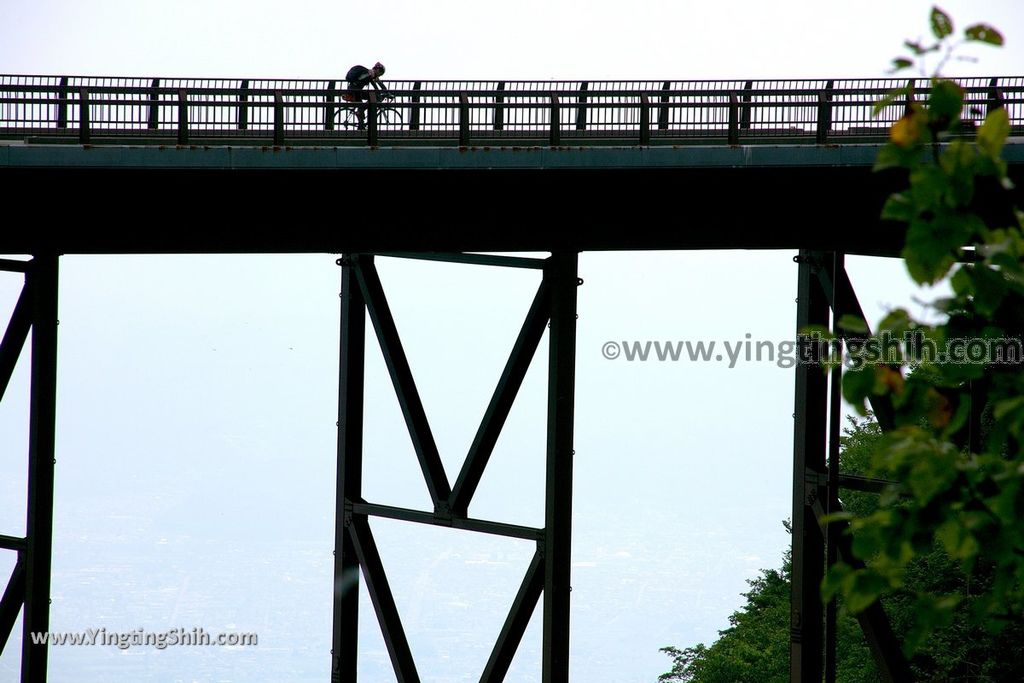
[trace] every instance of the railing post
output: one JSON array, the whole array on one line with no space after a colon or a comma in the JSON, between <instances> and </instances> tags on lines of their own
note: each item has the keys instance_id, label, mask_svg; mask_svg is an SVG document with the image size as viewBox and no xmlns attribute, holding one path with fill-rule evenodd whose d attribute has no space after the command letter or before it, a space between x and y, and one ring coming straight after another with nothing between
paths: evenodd
<instances>
[{"instance_id":1,"label":"railing post","mask_svg":"<svg viewBox=\"0 0 1024 683\"><path fill-rule=\"evenodd\" d=\"M375 90L371 90L368 94L367 115L367 141L369 146L377 146L378 142L378 121L377 116L378 112L377 101L377 95Z\"/></svg>"},{"instance_id":2,"label":"railing post","mask_svg":"<svg viewBox=\"0 0 1024 683\"><path fill-rule=\"evenodd\" d=\"M152 80L150 89L148 119L147 126L149 130L156 130L159 126L159 95L160 79L156 78Z\"/></svg>"},{"instance_id":3,"label":"railing post","mask_svg":"<svg viewBox=\"0 0 1024 683\"><path fill-rule=\"evenodd\" d=\"M576 130L581 131L585 130L587 126L587 116L588 112L587 103L588 99L587 95L588 87L588 82L582 82L579 91L576 119Z\"/></svg>"},{"instance_id":4,"label":"railing post","mask_svg":"<svg viewBox=\"0 0 1024 683\"><path fill-rule=\"evenodd\" d=\"M746 81L744 88L744 94L742 99L744 103L741 112L739 128L746 130L751 128L751 110L752 108L750 104L752 100L753 81Z\"/></svg>"},{"instance_id":5,"label":"railing post","mask_svg":"<svg viewBox=\"0 0 1024 683\"><path fill-rule=\"evenodd\" d=\"M238 130L247 130L249 114L248 99L249 80L242 80L240 87L240 93L238 99Z\"/></svg>"},{"instance_id":6,"label":"railing post","mask_svg":"<svg viewBox=\"0 0 1024 683\"><path fill-rule=\"evenodd\" d=\"M187 94L185 89L179 89L178 94L178 118L177 145L187 145L189 141L188 120L188 109Z\"/></svg>"},{"instance_id":7,"label":"railing post","mask_svg":"<svg viewBox=\"0 0 1024 683\"><path fill-rule=\"evenodd\" d=\"M498 94L495 97L494 118L493 129L496 131L501 131L504 127L504 103L505 99L503 94L505 89L505 82L499 82L496 89Z\"/></svg>"},{"instance_id":8,"label":"railing post","mask_svg":"<svg viewBox=\"0 0 1024 683\"><path fill-rule=\"evenodd\" d=\"M651 134L650 127L650 100L647 93L640 93L640 119L639 142L640 146L646 146L650 144L650 138Z\"/></svg>"},{"instance_id":9,"label":"railing post","mask_svg":"<svg viewBox=\"0 0 1024 683\"><path fill-rule=\"evenodd\" d=\"M79 129L79 140L80 144L89 144L90 138L90 110L88 89L84 87L80 89L80 94L79 98L80 102Z\"/></svg>"},{"instance_id":10,"label":"railing post","mask_svg":"<svg viewBox=\"0 0 1024 683\"><path fill-rule=\"evenodd\" d=\"M825 89L819 93L818 102L818 109L816 139L818 144L826 144L832 125L832 101L833 97L834 81L829 80L826 85Z\"/></svg>"},{"instance_id":11,"label":"railing post","mask_svg":"<svg viewBox=\"0 0 1024 683\"><path fill-rule=\"evenodd\" d=\"M668 130L669 126L670 100L671 82L665 81L662 87L662 94L660 99L661 105L659 108L658 125L658 130Z\"/></svg>"},{"instance_id":12,"label":"railing post","mask_svg":"<svg viewBox=\"0 0 1024 683\"><path fill-rule=\"evenodd\" d=\"M828 133L831 126L831 106L830 97L824 90L818 94L818 104L816 134L816 144L826 144L828 137Z\"/></svg>"},{"instance_id":13,"label":"railing post","mask_svg":"<svg viewBox=\"0 0 1024 683\"><path fill-rule=\"evenodd\" d=\"M738 98L735 92L729 92L729 99L728 122L728 145L739 145L739 111Z\"/></svg>"},{"instance_id":14,"label":"railing post","mask_svg":"<svg viewBox=\"0 0 1024 683\"><path fill-rule=\"evenodd\" d=\"M284 107L282 91L276 90L274 93L274 129L273 144L276 146L284 146Z\"/></svg>"},{"instance_id":15,"label":"railing post","mask_svg":"<svg viewBox=\"0 0 1024 683\"><path fill-rule=\"evenodd\" d=\"M409 130L419 130L421 117L420 106L421 99L418 93L421 89L421 81L416 81L413 85L414 94L410 98L410 117Z\"/></svg>"},{"instance_id":16,"label":"railing post","mask_svg":"<svg viewBox=\"0 0 1024 683\"><path fill-rule=\"evenodd\" d=\"M915 102L915 95L916 79L909 79L908 81L907 92L905 100L905 111L904 115L907 116L911 115L913 111L913 106Z\"/></svg>"},{"instance_id":17,"label":"railing post","mask_svg":"<svg viewBox=\"0 0 1024 683\"><path fill-rule=\"evenodd\" d=\"M989 83L989 91L986 109L986 115L1004 106L1004 98L1002 93L998 86L998 78L993 77Z\"/></svg>"},{"instance_id":18,"label":"railing post","mask_svg":"<svg viewBox=\"0 0 1024 683\"><path fill-rule=\"evenodd\" d=\"M556 146L560 145L560 108L559 99L557 95L553 93L550 96L550 133L549 140L550 146Z\"/></svg>"},{"instance_id":19,"label":"railing post","mask_svg":"<svg viewBox=\"0 0 1024 683\"><path fill-rule=\"evenodd\" d=\"M62 77L60 81L58 92L57 119L57 129L67 129L67 111L68 89L68 77Z\"/></svg>"},{"instance_id":20,"label":"railing post","mask_svg":"<svg viewBox=\"0 0 1024 683\"><path fill-rule=\"evenodd\" d=\"M327 86L327 93L325 96L324 123L325 130L329 131L334 130L336 108L334 104L335 100L335 95L336 85L334 80L330 80Z\"/></svg>"},{"instance_id":21,"label":"railing post","mask_svg":"<svg viewBox=\"0 0 1024 683\"><path fill-rule=\"evenodd\" d=\"M469 99L467 93L460 91L459 98L459 146L468 146L470 139L470 118Z\"/></svg>"}]
</instances>

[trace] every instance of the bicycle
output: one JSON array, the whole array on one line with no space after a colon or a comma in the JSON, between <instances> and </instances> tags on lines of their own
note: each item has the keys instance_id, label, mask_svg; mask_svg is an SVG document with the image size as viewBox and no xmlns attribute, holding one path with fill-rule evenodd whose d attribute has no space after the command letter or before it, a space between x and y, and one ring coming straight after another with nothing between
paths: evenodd
<instances>
[{"instance_id":1,"label":"bicycle","mask_svg":"<svg viewBox=\"0 0 1024 683\"><path fill-rule=\"evenodd\" d=\"M383 92L377 105L377 126L400 127L403 122L403 116L401 110L394 104L395 96ZM360 129L359 108L364 108L364 117L368 115L368 102L353 101L348 104L339 106L334 117L338 125L345 128Z\"/></svg>"}]
</instances>

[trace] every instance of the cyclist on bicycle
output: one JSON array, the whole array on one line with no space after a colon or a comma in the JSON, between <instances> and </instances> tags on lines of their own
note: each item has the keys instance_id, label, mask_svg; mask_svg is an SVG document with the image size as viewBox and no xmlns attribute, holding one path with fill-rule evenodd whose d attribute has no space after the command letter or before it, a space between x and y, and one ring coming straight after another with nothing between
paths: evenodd
<instances>
[{"instance_id":1,"label":"cyclist on bicycle","mask_svg":"<svg viewBox=\"0 0 1024 683\"><path fill-rule=\"evenodd\" d=\"M382 98L392 98L385 85L379 79L385 72L385 66L378 61L370 70L361 65L354 66L346 73L346 80L348 84L348 91L343 97L346 101L358 103L355 107L359 123L357 127L361 130L365 129L365 117L364 112L366 107L365 103L368 99L368 94L363 91L369 83L374 89L383 92Z\"/></svg>"}]
</instances>

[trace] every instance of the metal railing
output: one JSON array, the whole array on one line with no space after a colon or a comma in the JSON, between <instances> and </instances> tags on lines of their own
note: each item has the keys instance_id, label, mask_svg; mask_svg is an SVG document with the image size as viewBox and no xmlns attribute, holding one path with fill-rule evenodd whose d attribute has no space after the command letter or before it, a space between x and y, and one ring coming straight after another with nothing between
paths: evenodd
<instances>
[{"instance_id":1,"label":"metal railing","mask_svg":"<svg viewBox=\"0 0 1024 683\"><path fill-rule=\"evenodd\" d=\"M366 106L366 131L340 125L345 109L354 106L342 100L346 82L337 80L162 79L35 76L0 76L0 138L97 144L152 141L167 144L401 144L415 140L469 144L647 144L784 142L821 144L883 139L889 126L907 111L905 99L894 102L873 116L874 104L888 93L909 83L906 79L690 81L389 81L394 101L378 103L372 90ZM1014 130L1024 129L1024 77L958 78L965 90L968 119L978 122L995 107L1006 107ZM913 97L925 103L929 97L928 80L917 79ZM389 117L379 116L382 107L394 108Z\"/></svg>"}]
</instances>

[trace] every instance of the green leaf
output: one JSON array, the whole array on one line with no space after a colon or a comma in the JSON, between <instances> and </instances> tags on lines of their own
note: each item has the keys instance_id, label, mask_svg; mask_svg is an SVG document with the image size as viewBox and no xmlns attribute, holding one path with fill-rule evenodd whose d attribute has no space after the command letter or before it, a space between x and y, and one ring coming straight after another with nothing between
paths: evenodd
<instances>
[{"instance_id":1,"label":"green leaf","mask_svg":"<svg viewBox=\"0 0 1024 683\"><path fill-rule=\"evenodd\" d=\"M848 591L846 604L851 613L856 614L861 612L872 604L890 587L888 581L877 573L870 570L861 570L854 573L853 587Z\"/></svg>"},{"instance_id":2,"label":"green leaf","mask_svg":"<svg viewBox=\"0 0 1024 683\"><path fill-rule=\"evenodd\" d=\"M930 22L933 34L940 40L952 34L953 32L953 24L951 19L947 14L937 7L933 7L930 18Z\"/></svg>"},{"instance_id":3,"label":"green leaf","mask_svg":"<svg viewBox=\"0 0 1024 683\"><path fill-rule=\"evenodd\" d=\"M892 168L914 168L920 163L921 155L918 147L907 148L888 143L880 150L872 170L876 172Z\"/></svg>"},{"instance_id":4,"label":"green leaf","mask_svg":"<svg viewBox=\"0 0 1024 683\"><path fill-rule=\"evenodd\" d=\"M943 278L956 261L955 257L959 249L966 245L978 227L980 219L972 214L953 214L947 213L935 216L932 220L916 219L911 221L907 233L906 241L902 254L909 272L918 284L932 284Z\"/></svg>"},{"instance_id":5,"label":"green leaf","mask_svg":"<svg viewBox=\"0 0 1024 683\"><path fill-rule=\"evenodd\" d=\"M821 593L823 601L827 602L844 588L852 586L853 578L852 580L853 570L851 566L843 562L837 562L828 571L822 580L821 589Z\"/></svg>"},{"instance_id":6,"label":"green leaf","mask_svg":"<svg viewBox=\"0 0 1024 683\"><path fill-rule=\"evenodd\" d=\"M937 43L927 47L923 46L920 42L912 41L906 40L908 41L904 41L904 46L913 52L914 55L918 56L922 56L928 53L938 51L941 46Z\"/></svg>"},{"instance_id":7,"label":"green leaf","mask_svg":"<svg viewBox=\"0 0 1024 683\"><path fill-rule=\"evenodd\" d=\"M970 531L956 519L948 519L938 527L935 533L936 537L942 544L951 557L958 560L973 558L981 548L978 542Z\"/></svg>"},{"instance_id":8,"label":"green leaf","mask_svg":"<svg viewBox=\"0 0 1024 683\"><path fill-rule=\"evenodd\" d=\"M946 197L946 204L951 207L959 207L968 205L974 196L975 176L977 167L978 153L974 146L962 140L954 140L940 156L940 166L945 173L948 191Z\"/></svg>"},{"instance_id":9,"label":"green leaf","mask_svg":"<svg viewBox=\"0 0 1024 683\"><path fill-rule=\"evenodd\" d=\"M898 71L913 66L914 62L910 59L902 57L893 59L892 63L894 71Z\"/></svg>"},{"instance_id":10,"label":"green leaf","mask_svg":"<svg viewBox=\"0 0 1024 683\"><path fill-rule=\"evenodd\" d=\"M975 308L981 316L992 317L1003 301L1008 291L1007 283L1001 273L983 264L978 264L965 269L971 277Z\"/></svg>"},{"instance_id":11,"label":"green leaf","mask_svg":"<svg viewBox=\"0 0 1024 683\"><path fill-rule=\"evenodd\" d=\"M850 332L868 334L869 330L868 326L864 320L858 316L848 314L844 314L840 318L838 322L839 327Z\"/></svg>"},{"instance_id":12,"label":"green leaf","mask_svg":"<svg viewBox=\"0 0 1024 683\"><path fill-rule=\"evenodd\" d=\"M856 517L852 512L843 510L841 511L829 513L819 517L818 522L823 525L826 525L838 522L848 522Z\"/></svg>"},{"instance_id":13,"label":"green leaf","mask_svg":"<svg viewBox=\"0 0 1024 683\"><path fill-rule=\"evenodd\" d=\"M890 195L883 207L881 218L887 220L891 220L901 222L910 222L917 214L916 208L905 193L895 193Z\"/></svg>"},{"instance_id":14,"label":"green leaf","mask_svg":"<svg viewBox=\"0 0 1024 683\"><path fill-rule=\"evenodd\" d=\"M966 268L958 268L949 281L955 293L962 296L968 296L973 293L973 284L972 280Z\"/></svg>"},{"instance_id":15,"label":"green leaf","mask_svg":"<svg viewBox=\"0 0 1024 683\"><path fill-rule=\"evenodd\" d=\"M948 626L953 622L953 610L960 601L961 597L954 595L937 596L926 594L921 594L913 605L912 613L914 616L912 625L905 635L902 649L905 655L909 657L919 650L933 632Z\"/></svg>"},{"instance_id":16,"label":"green leaf","mask_svg":"<svg viewBox=\"0 0 1024 683\"><path fill-rule=\"evenodd\" d=\"M904 98L910 93L910 87L908 83L908 85L891 91L873 105L872 118L876 117L887 107L897 104L897 100Z\"/></svg>"},{"instance_id":17,"label":"green leaf","mask_svg":"<svg viewBox=\"0 0 1024 683\"><path fill-rule=\"evenodd\" d=\"M918 212L939 210L944 203L943 196L948 187L949 180L940 167L933 165L925 165L911 172L909 198L916 206Z\"/></svg>"},{"instance_id":18,"label":"green leaf","mask_svg":"<svg viewBox=\"0 0 1024 683\"><path fill-rule=\"evenodd\" d=\"M959 120L963 106L963 90L956 82L946 79L937 79L933 84L929 101L929 110L932 115L932 119L953 122Z\"/></svg>"},{"instance_id":19,"label":"green leaf","mask_svg":"<svg viewBox=\"0 0 1024 683\"><path fill-rule=\"evenodd\" d=\"M842 377L842 392L845 400L857 409L861 415L866 415L865 400L873 393L875 382L875 374L872 367L863 367L860 359L851 351L849 356L851 369L844 373Z\"/></svg>"},{"instance_id":20,"label":"green leaf","mask_svg":"<svg viewBox=\"0 0 1024 683\"><path fill-rule=\"evenodd\" d=\"M889 332L894 336L902 336L904 332L911 328L914 322L906 309L898 308L889 312L882 320L879 324L879 332Z\"/></svg>"},{"instance_id":21,"label":"green leaf","mask_svg":"<svg viewBox=\"0 0 1024 683\"><path fill-rule=\"evenodd\" d=\"M917 503L921 505L926 505L935 497L949 488L958 475L948 459L939 454L922 453L917 458L908 475L908 483Z\"/></svg>"},{"instance_id":22,"label":"green leaf","mask_svg":"<svg viewBox=\"0 0 1024 683\"><path fill-rule=\"evenodd\" d=\"M986 24L976 24L969 27L965 30L965 36L967 40L981 42L996 46L1000 46L1004 45L1004 37L998 30L991 26Z\"/></svg>"},{"instance_id":23,"label":"green leaf","mask_svg":"<svg viewBox=\"0 0 1024 683\"><path fill-rule=\"evenodd\" d=\"M1010 132L1010 125L1008 113L1004 107L999 107L988 114L982 126L978 129L977 138L978 147L987 155L994 159L1000 156L1003 146Z\"/></svg>"},{"instance_id":24,"label":"green leaf","mask_svg":"<svg viewBox=\"0 0 1024 683\"><path fill-rule=\"evenodd\" d=\"M995 406L994 413L997 420L1001 420L1012 413L1024 411L1024 396L1018 396L998 402Z\"/></svg>"}]
</instances>

